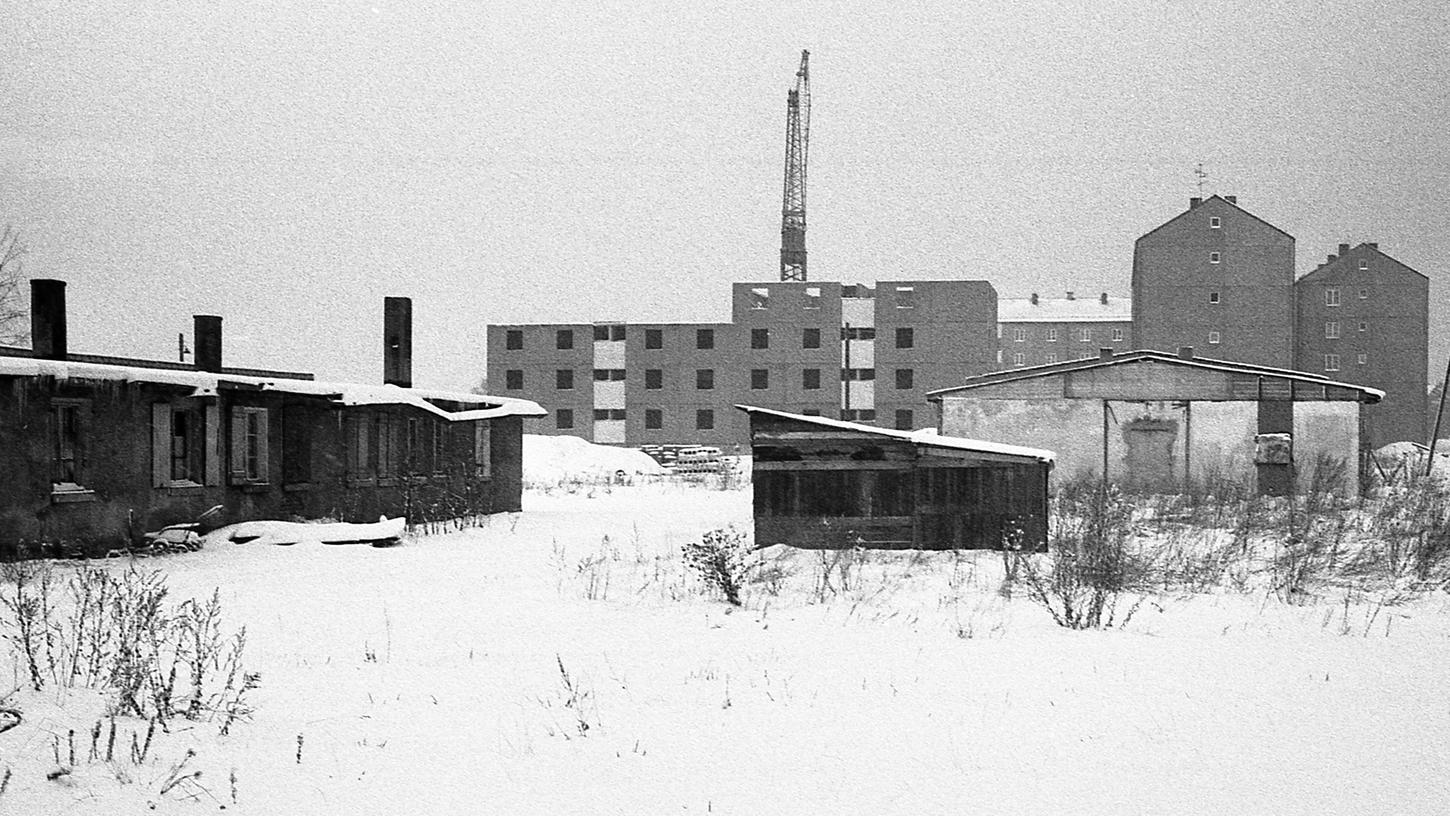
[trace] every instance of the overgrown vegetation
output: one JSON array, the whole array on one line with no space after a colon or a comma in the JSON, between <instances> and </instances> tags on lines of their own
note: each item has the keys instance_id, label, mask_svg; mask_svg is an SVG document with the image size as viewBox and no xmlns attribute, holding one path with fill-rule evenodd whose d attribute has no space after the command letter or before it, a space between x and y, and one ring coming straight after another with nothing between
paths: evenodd
<instances>
[{"instance_id":1,"label":"overgrown vegetation","mask_svg":"<svg viewBox=\"0 0 1450 816\"><path fill-rule=\"evenodd\" d=\"M172 718L212 722L225 735L236 721L247 719L252 711L246 695L258 686L260 677L244 669L245 628L229 633L223 629L220 595L170 603L165 578L159 571L112 571L96 567L79 567L62 580L48 563L22 562L0 566L0 635L11 647L30 687L38 692L50 687L82 687L104 690L110 699L110 716L127 715L158 723L164 729Z\"/></svg>"},{"instance_id":2,"label":"overgrown vegetation","mask_svg":"<svg viewBox=\"0 0 1450 816\"><path fill-rule=\"evenodd\" d=\"M742 605L742 590L748 578L750 548L744 533L732 525L706 532L699 541L686 543L682 549L685 562L707 586L721 593L727 602L736 606Z\"/></svg>"}]
</instances>

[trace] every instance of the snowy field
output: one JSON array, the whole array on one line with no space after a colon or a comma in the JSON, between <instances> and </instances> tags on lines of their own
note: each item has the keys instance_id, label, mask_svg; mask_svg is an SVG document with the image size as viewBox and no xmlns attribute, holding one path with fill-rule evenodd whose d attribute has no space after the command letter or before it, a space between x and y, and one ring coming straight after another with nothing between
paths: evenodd
<instances>
[{"instance_id":1,"label":"snowy field","mask_svg":"<svg viewBox=\"0 0 1450 816\"><path fill-rule=\"evenodd\" d=\"M820 554L780 549L769 554L779 573L746 588L745 605L735 609L709 593L681 562L680 546L728 523L749 527L749 491L654 485L527 493L522 514L493 517L486 527L409 540L396 547L228 544L138 563L164 571L173 599L209 597L218 586L227 629L247 626L246 668L260 673L252 720L219 737L215 722L175 720L139 763L125 754L146 722L121 716L114 760L87 757L106 703L90 691L25 689L25 670L7 653L0 667L24 722L0 735L1 812L26 814L235 812L263 814L495 813L499 814L1450 813L1450 594L1437 589L1400 604L1331 593L1290 605L1268 591L1220 589L1155 596L1121 630L1065 631L1020 591L1002 597L1002 559L994 553L868 554L825 586Z\"/></svg>"}]
</instances>

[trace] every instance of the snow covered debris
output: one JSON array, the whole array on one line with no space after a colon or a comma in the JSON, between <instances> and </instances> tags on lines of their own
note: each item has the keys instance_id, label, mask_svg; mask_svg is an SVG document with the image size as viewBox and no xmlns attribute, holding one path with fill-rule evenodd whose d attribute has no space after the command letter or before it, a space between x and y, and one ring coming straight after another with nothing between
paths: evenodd
<instances>
[{"instance_id":1,"label":"snow covered debris","mask_svg":"<svg viewBox=\"0 0 1450 816\"><path fill-rule=\"evenodd\" d=\"M550 436L525 434L523 438L523 477L525 484L556 484L569 481L607 481L615 479L622 472L626 478L664 475L667 471L652 458L639 450L594 444L575 436Z\"/></svg>"},{"instance_id":2,"label":"snow covered debris","mask_svg":"<svg viewBox=\"0 0 1450 816\"><path fill-rule=\"evenodd\" d=\"M306 543L340 544L357 543L375 543L396 541L404 532L406 520L402 518L384 519L374 523L347 523L343 522L309 523L263 520L247 521L213 530L205 538L205 543L210 544L229 542L283 545Z\"/></svg>"}]
</instances>

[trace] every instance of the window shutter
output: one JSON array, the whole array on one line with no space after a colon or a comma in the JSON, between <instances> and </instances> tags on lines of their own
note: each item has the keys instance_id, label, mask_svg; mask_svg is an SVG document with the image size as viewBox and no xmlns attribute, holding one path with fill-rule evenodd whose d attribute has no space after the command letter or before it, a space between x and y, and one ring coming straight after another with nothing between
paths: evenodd
<instances>
[{"instance_id":1,"label":"window shutter","mask_svg":"<svg viewBox=\"0 0 1450 816\"><path fill-rule=\"evenodd\" d=\"M257 409L258 423L258 431L260 442L258 447L259 453L258 469L261 481L270 482L269 454L270 450L269 417L269 409Z\"/></svg>"},{"instance_id":2,"label":"window shutter","mask_svg":"<svg viewBox=\"0 0 1450 816\"><path fill-rule=\"evenodd\" d=\"M203 435L204 445L203 454L205 473L205 484L213 486L222 484L222 470L223 452L221 448L221 414L219 406L214 403L205 405L204 414L204 430Z\"/></svg>"},{"instance_id":3,"label":"window shutter","mask_svg":"<svg viewBox=\"0 0 1450 816\"><path fill-rule=\"evenodd\" d=\"M480 478L491 478L491 426L489 422L481 420L475 422L474 449L474 459L478 474Z\"/></svg>"},{"instance_id":4,"label":"window shutter","mask_svg":"<svg viewBox=\"0 0 1450 816\"><path fill-rule=\"evenodd\" d=\"M241 408L233 407L230 412L230 439L229 462L230 479L234 483L240 483L245 481L245 430L246 426L245 413Z\"/></svg>"},{"instance_id":5,"label":"window shutter","mask_svg":"<svg viewBox=\"0 0 1450 816\"><path fill-rule=\"evenodd\" d=\"M171 405L164 403L154 403L152 407L152 449L153 487L165 487L170 481L171 431Z\"/></svg>"}]
</instances>

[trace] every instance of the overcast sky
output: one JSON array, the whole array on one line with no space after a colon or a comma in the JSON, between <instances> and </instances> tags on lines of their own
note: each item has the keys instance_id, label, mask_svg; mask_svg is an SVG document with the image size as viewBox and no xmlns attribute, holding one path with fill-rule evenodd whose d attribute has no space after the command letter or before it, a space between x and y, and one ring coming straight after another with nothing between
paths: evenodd
<instances>
[{"instance_id":1,"label":"overcast sky","mask_svg":"<svg viewBox=\"0 0 1450 816\"><path fill-rule=\"evenodd\" d=\"M374 2L18 2L0 27L0 222L18 226L30 248L25 274L69 281L71 349L174 359L176 338L197 312L224 315L228 364L312 370L325 379L380 379L382 297L414 297L416 382L463 389L480 380L487 323L728 319L730 282L777 278L786 98L802 48L810 48L813 92L807 238L812 279L965 278L990 280L1004 297L1065 290L1128 292L1134 239L1187 208L1199 161L1208 173L1204 193L1237 194L1240 205L1297 237L1297 272L1308 272L1341 242L1368 241L1432 278L1432 383L1443 373L1450 306L1450 19L1445 2L1360 3L1056 2L797 4Z\"/></svg>"}]
</instances>

